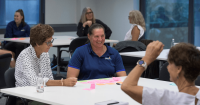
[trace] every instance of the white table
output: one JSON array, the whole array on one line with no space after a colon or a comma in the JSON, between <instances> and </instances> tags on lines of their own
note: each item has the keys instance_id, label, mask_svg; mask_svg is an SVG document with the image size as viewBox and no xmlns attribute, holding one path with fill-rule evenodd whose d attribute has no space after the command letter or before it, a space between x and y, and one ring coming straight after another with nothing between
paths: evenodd
<instances>
[{"instance_id":1,"label":"white table","mask_svg":"<svg viewBox=\"0 0 200 105\"><path fill-rule=\"evenodd\" d=\"M78 38L74 36L53 36L54 40L53 45L53 47L57 47L57 56L59 56L60 49L63 47L69 47L70 44L73 39ZM29 44L30 42L30 37L25 37L23 38L1 38L1 40L9 41L14 42L24 43ZM105 42L106 43L116 43L120 41L116 40L110 40L106 39ZM60 68L61 67L57 66L57 74L60 75ZM58 63L58 58L57 60L57 65Z\"/></svg>"},{"instance_id":2,"label":"white table","mask_svg":"<svg viewBox=\"0 0 200 105\"><path fill-rule=\"evenodd\" d=\"M146 51L137 51L133 52L123 52L119 54L125 56L137 57L141 57L141 58L145 56ZM167 57L169 52L169 49L164 49L156 59L158 60L162 60L167 61Z\"/></svg>"},{"instance_id":3,"label":"white table","mask_svg":"<svg viewBox=\"0 0 200 105\"><path fill-rule=\"evenodd\" d=\"M70 45L71 41L76 38L78 37L72 36L53 36L54 39L53 46L54 47L66 45ZM30 37L22 37L20 38L1 38L1 40L9 41L14 42L25 43L29 44L30 42ZM107 39L106 38L105 43L111 43L120 42L117 40L111 40Z\"/></svg>"},{"instance_id":4,"label":"white table","mask_svg":"<svg viewBox=\"0 0 200 105\"><path fill-rule=\"evenodd\" d=\"M127 95L121 90L121 85L104 85L100 86L96 85L96 88L93 90L82 90L90 87L90 84L83 84L78 82L74 87L65 87L59 86L45 87L45 89L44 93L37 93L36 91L36 87L19 87L15 88L1 89L1 92L4 93L12 95L29 99L49 104L58 105L94 105L95 103L109 100L113 99L118 101L129 102L129 105L142 105L135 101ZM150 79L140 78L139 81L139 86L155 87L159 89L168 89L174 91L178 91L178 90L177 86L173 86L171 82L162 81ZM121 77L122 81L127 77Z\"/></svg>"}]
</instances>

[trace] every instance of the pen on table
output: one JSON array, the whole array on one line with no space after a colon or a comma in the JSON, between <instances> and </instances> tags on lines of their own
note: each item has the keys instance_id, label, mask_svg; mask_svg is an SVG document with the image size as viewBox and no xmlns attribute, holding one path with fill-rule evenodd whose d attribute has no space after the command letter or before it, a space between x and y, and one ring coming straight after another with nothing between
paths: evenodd
<instances>
[{"instance_id":1,"label":"pen on table","mask_svg":"<svg viewBox=\"0 0 200 105\"><path fill-rule=\"evenodd\" d=\"M116 83L118 85L122 85L120 83Z\"/></svg>"},{"instance_id":2,"label":"pen on table","mask_svg":"<svg viewBox=\"0 0 200 105\"><path fill-rule=\"evenodd\" d=\"M118 102L115 102L111 103L106 104L108 105L112 105L120 103Z\"/></svg>"}]
</instances>

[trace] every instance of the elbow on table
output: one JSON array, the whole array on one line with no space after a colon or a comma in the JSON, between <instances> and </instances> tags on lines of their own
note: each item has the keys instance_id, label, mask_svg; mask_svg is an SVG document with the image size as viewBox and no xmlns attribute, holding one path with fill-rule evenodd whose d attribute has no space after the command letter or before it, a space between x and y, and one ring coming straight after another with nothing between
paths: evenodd
<instances>
[{"instance_id":1,"label":"elbow on table","mask_svg":"<svg viewBox=\"0 0 200 105\"><path fill-rule=\"evenodd\" d=\"M121 87L122 88L120 89L126 93L130 91L129 88L131 87L129 85L122 83Z\"/></svg>"}]
</instances>

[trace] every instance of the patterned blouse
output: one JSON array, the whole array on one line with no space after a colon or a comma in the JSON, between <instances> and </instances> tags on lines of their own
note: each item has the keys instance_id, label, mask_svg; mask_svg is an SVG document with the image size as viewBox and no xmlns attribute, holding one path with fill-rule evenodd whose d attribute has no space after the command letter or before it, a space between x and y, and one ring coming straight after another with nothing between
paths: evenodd
<instances>
[{"instance_id":1,"label":"patterned blouse","mask_svg":"<svg viewBox=\"0 0 200 105\"><path fill-rule=\"evenodd\" d=\"M42 53L40 56L40 58L37 58L36 53L34 48L30 45L30 46L22 51L18 57L16 61L15 75L16 83L15 82L16 87L29 86L35 86L37 85L38 75L40 73L42 74L44 82L44 86L48 80L53 80L52 69L51 71L50 62L48 51L47 53Z\"/></svg>"}]
</instances>

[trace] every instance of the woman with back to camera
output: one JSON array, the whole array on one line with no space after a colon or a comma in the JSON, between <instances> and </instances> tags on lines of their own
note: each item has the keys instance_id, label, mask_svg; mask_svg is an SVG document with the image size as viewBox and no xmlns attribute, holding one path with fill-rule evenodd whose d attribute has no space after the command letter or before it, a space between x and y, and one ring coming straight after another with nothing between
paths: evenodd
<instances>
[{"instance_id":1,"label":"woman with back to camera","mask_svg":"<svg viewBox=\"0 0 200 105\"><path fill-rule=\"evenodd\" d=\"M151 88L143 86L138 86L138 82L139 78L144 71L147 66L154 61L163 49L164 45L160 42L159 41L155 41L155 42L150 43L147 48L145 56L143 57L141 62L135 67L124 81L121 87L122 90L132 98L136 101L144 105L200 105L200 93L199 89L195 85L195 81L199 75L200 73L200 51L194 46L190 44L182 43L180 43L172 47L169 52L168 57L168 62L169 64L167 68L170 75L170 81L174 82L176 84L179 91L172 91L165 89L161 89ZM142 64L145 64L146 61L146 66Z\"/></svg>"},{"instance_id":2,"label":"woman with back to camera","mask_svg":"<svg viewBox=\"0 0 200 105\"><path fill-rule=\"evenodd\" d=\"M146 29L145 26L145 21L141 12L137 10L133 10L129 12L129 17L128 15L129 23L132 24L130 29L129 30L126 34L124 40L125 41L137 41L141 40L143 36ZM113 46L114 48L116 45L116 43L114 43Z\"/></svg>"},{"instance_id":3,"label":"woman with back to camera","mask_svg":"<svg viewBox=\"0 0 200 105\"><path fill-rule=\"evenodd\" d=\"M91 8L89 7L85 7L82 12L82 13L77 29L77 34L79 37L86 36L87 36L89 27L93 24L96 23L100 24L104 27L105 31L105 36L106 34L105 38L108 39L110 38L112 32L110 28L108 26L98 19L95 19L94 14Z\"/></svg>"},{"instance_id":4,"label":"woman with back to camera","mask_svg":"<svg viewBox=\"0 0 200 105\"><path fill-rule=\"evenodd\" d=\"M25 22L25 18L24 13L22 9L20 9L16 11L14 17L14 21L9 22L6 28L6 32L4 37L6 38L10 38L25 37L29 37L30 33L30 29L29 25ZM12 53L13 58L12 62L16 63L15 62L15 61L22 50L24 49L25 45L26 44L14 42L10 42L4 41L4 45L3 49L6 50L11 51Z\"/></svg>"},{"instance_id":5,"label":"woman with back to camera","mask_svg":"<svg viewBox=\"0 0 200 105\"><path fill-rule=\"evenodd\" d=\"M124 40L129 40L136 41L140 40L143 36L144 35L144 31L146 30L145 26L145 22L143 16L140 11L136 10L133 10L129 12L129 14L128 18L130 23L132 24L130 29L126 34Z\"/></svg>"}]
</instances>

